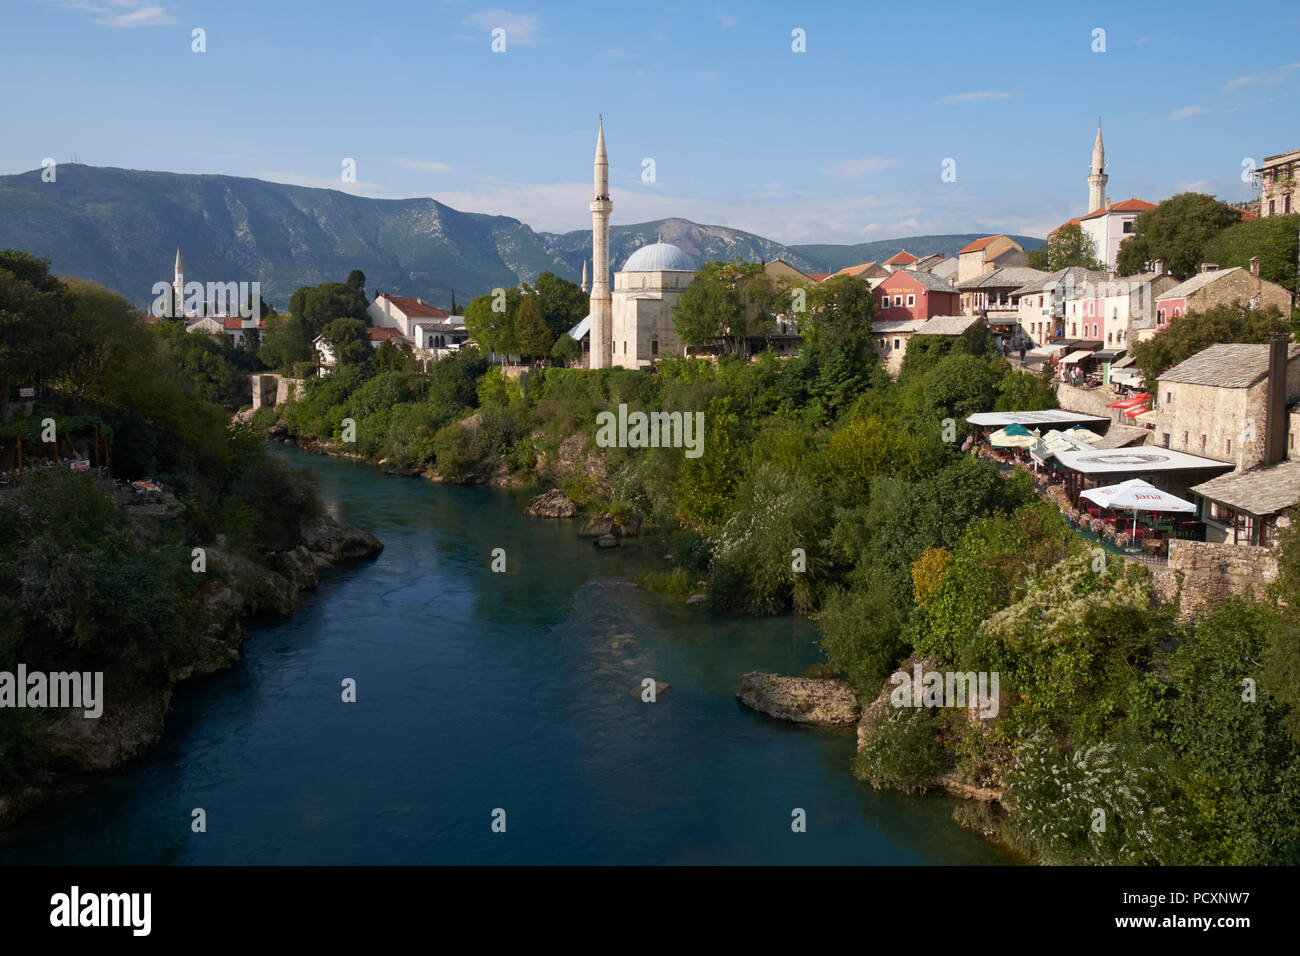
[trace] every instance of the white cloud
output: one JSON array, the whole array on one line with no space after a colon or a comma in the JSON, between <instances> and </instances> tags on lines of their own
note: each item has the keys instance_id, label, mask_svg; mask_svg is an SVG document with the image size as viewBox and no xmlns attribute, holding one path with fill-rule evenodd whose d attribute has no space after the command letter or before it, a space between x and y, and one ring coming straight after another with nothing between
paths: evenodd
<instances>
[{"instance_id":1,"label":"white cloud","mask_svg":"<svg viewBox=\"0 0 1300 956\"><path fill-rule=\"evenodd\" d=\"M739 22L739 18L732 15L724 15L719 18L720 23L723 28L729 28L737 26Z\"/></svg>"},{"instance_id":2,"label":"white cloud","mask_svg":"<svg viewBox=\"0 0 1300 956\"><path fill-rule=\"evenodd\" d=\"M866 157L861 159L847 160L830 167L830 174L842 178L849 178L889 168L896 164L893 159L882 157Z\"/></svg>"},{"instance_id":3,"label":"white cloud","mask_svg":"<svg viewBox=\"0 0 1300 956\"><path fill-rule=\"evenodd\" d=\"M515 13L498 9L489 9L476 12L462 19L463 24L476 27L489 32L498 28L504 29L507 44L530 45L540 40L540 22L538 17L532 14Z\"/></svg>"},{"instance_id":4,"label":"white cloud","mask_svg":"<svg viewBox=\"0 0 1300 956\"><path fill-rule=\"evenodd\" d=\"M429 161L406 159L400 158L395 160L395 164L401 167L425 172L438 173L449 173L454 171L452 167L448 164L436 161Z\"/></svg>"},{"instance_id":5,"label":"white cloud","mask_svg":"<svg viewBox=\"0 0 1300 956\"><path fill-rule=\"evenodd\" d=\"M702 71L697 74L697 78L707 82L717 79L718 74L714 71Z\"/></svg>"},{"instance_id":6,"label":"white cloud","mask_svg":"<svg viewBox=\"0 0 1300 956\"><path fill-rule=\"evenodd\" d=\"M1230 93L1249 86L1258 85L1271 85L1280 83L1286 78L1284 74L1300 68L1300 61L1284 65L1278 69L1257 74L1239 76L1228 82L1223 89L1223 93Z\"/></svg>"},{"instance_id":7,"label":"white cloud","mask_svg":"<svg viewBox=\"0 0 1300 956\"><path fill-rule=\"evenodd\" d=\"M1149 36L1144 36L1134 41L1133 40L1133 45L1137 45L1144 44L1150 42L1153 38Z\"/></svg>"},{"instance_id":8,"label":"white cloud","mask_svg":"<svg viewBox=\"0 0 1300 956\"><path fill-rule=\"evenodd\" d=\"M950 95L941 99L939 103L951 104L999 99L1012 99L1019 94L1003 91L976 91Z\"/></svg>"},{"instance_id":9,"label":"white cloud","mask_svg":"<svg viewBox=\"0 0 1300 956\"><path fill-rule=\"evenodd\" d=\"M1209 112L1206 108L1196 105L1192 105L1177 109L1170 113L1167 118L1171 120L1180 120L1191 116L1203 114Z\"/></svg>"},{"instance_id":10,"label":"white cloud","mask_svg":"<svg viewBox=\"0 0 1300 956\"><path fill-rule=\"evenodd\" d=\"M66 8L80 11L91 15L95 23L110 28L148 27L174 24L178 21L165 6L145 0L99 0L95 3L88 0L65 0L62 5Z\"/></svg>"}]
</instances>

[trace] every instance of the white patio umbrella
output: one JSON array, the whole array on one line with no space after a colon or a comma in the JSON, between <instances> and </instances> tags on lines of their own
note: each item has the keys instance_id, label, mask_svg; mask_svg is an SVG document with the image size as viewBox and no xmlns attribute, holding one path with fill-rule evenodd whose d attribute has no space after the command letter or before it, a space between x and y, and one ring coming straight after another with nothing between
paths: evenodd
<instances>
[{"instance_id":1,"label":"white patio umbrella","mask_svg":"<svg viewBox=\"0 0 1300 956\"><path fill-rule=\"evenodd\" d=\"M1115 485L1085 490L1079 495L1108 508L1123 508L1133 512L1133 522L1131 531L1135 533L1136 511L1169 512L1196 512L1196 505L1155 487L1140 479L1132 479Z\"/></svg>"}]
</instances>

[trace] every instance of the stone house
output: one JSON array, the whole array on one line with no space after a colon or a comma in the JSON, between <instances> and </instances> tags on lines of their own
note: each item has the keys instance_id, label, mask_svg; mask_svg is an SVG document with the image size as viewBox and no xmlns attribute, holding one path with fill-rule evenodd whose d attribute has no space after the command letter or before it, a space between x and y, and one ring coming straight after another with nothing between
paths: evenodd
<instances>
[{"instance_id":1,"label":"stone house","mask_svg":"<svg viewBox=\"0 0 1300 956\"><path fill-rule=\"evenodd\" d=\"M938 335L954 337L961 335L974 326L983 323L983 318L975 316L936 316L926 320L907 319L897 320L873 321L871 329L877 351L887 372L895 377L899 374L909 342L914 335Z\"/></svg>"},{"instance_id":2,"label":"stone house","mask_svg":"<svg viewBox=\"0 0 1300 956\"><path fill-rule=\"evenodd\" d=\"M1292 307L1292 294L1280 285L1263 279L1259 274L1259 258L1252 258L1250 270L1239 267L1220 269L1214 264L1204 263L1200 273L1158 295L1156 301L1157 331L1190 311L1201 312L1214 307L1239 302L1247 303L1252 309L1275 305L1288 315Z\"/></svg>"},{"instance_id":3,"label":"stone house","mask_svg":"<svg viewBox=\"0 0 1300 956\"><path fill-rule=\"evenodd\" d=\"M1261 190L1259 206L1259 216L1264 217L1300 212L1300 150L1293 151L1264 158L1258 172Z\"/></svg>"},{"instance_id":4,"label":"stone house","mask_svg":"<svg viewBox=\"0 0 1300 956\"><path fill-rule=\"evenodd\" d=\"M1203 350L1161 375L1155 393L1154 444L1234 464L1239 471L1251 469L1267 461L1270 345L1264 344L1218 344ZM1296 416L1285 411L1300 399L1300 345L1287 345L1285 391L1279 399L1283 404L1273 429L1283 431L1283 451L1274 461L1288 456L1295 432L1285 435Z\"/></svg>"},{"instance_id":5,"label":"stone house","mask_svg":"<svg viewBox=\"0 0 1300 956\"><path fill-rule=\"evenodd\" d=\"M957 283L961 283L1001 268L1016 266L1027 266L1027 257L1022 247L1007 235L995 235L981 238L973 241L961 249L958 254Z\"/></svg>"}]
</instances>

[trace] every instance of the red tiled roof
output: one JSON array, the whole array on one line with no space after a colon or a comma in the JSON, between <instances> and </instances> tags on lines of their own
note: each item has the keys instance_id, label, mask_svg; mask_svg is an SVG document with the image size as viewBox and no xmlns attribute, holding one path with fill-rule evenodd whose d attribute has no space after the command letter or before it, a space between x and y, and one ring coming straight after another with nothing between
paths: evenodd
<instances>
[{"instance_id":1,"label":"red tiled roof","mask_svg":"<svg viewBox=\"0 0 1300 956\"><path fill-rule=\"evenodd\" d=\"M859 275L864 271L877 264L874 260L866 263L845 267L834 274L836 275Z\"/></svg>"},{"instance_id":2,"label":"red tiled roof","mask_svg":"<svg viewBox=\"0 0 1300 956\"><path fill-rule=\"evenodd\" d=\"M223 326L226 331L235 331L244 329L244 319L237 317L223 317ZM259 320L256 326L257 329L265 329L265 320Z\"/></svg>"},{"instance_id":3,"label":"red tiled roof","mask_svg":"<svg viewBox=\"0 0 1300 956\"><path fill-rule=\"evenodd\" d=\"M917 257L903 250L899 252L885 261L885 264L907 264L917 262Z\"/></svg>"},{"instance_id":4,"label":"red tiled roof","mask_svg":"<svg viewBox=\"0 0 1300 956\"><path fill-rule=\"evenodd\" d=\"M383 294L379 297L385 298L405 315L409 317L420 317L443 318L447 317L451 314L435 308L408 297Z\"/></svg>"},{"instance_id":5,"label":"red tiled roof","mask_svg":"<svg viewBox=\"0 0 1300 956\"><path fill-rule=\"evenodd\" d=\"M995 240L1002 237L1000 235L993 235L978 239L970 243L959 251L959 255L984 249Z\"/></svg>"},{"instance_id":6,"label":"red tiled roof","mask_svg":"<svg viewBox=\"0 0 1300 956\"><path fill-rule=\"evenodd\" d=\"M1156 204L1136 198L1129 198L1098 209L1081 218L1088 219L1105 214L1119 212L1144 212L1156 208Z\"/></svg>"},{"instance_id":7,"label":"red tiled roof","mask_svg":"<svg viewBox=\"0 0 1300 956\"><path fill-rule=\"evenodd\" d=\"M1259 218L1256 214L1243 210L1241 213L1241 221L1249 221L1254 220Z\"/></svg>"},{"instance_id":8,"label":"red tiled roof","mask_svg":"<svg viewBox=\"0 0 1300 956\"><path fill-rule=\"evenodd\" d=\"M368 327L367 331L372 342L382 342L395 337L400 337L400 330L394 328L382 327Z\"/></svg>"},{"instance_id":9,"label":"red tiled roof","mask_svg":"<svg viewBox=\"0 0 1300 956\"><path fill-rule=\"evenodd\" d=\"M832 274L828 273L807 273L806 275L811 279L818 282L827 278Z\"/></svg>"}]
</instances>

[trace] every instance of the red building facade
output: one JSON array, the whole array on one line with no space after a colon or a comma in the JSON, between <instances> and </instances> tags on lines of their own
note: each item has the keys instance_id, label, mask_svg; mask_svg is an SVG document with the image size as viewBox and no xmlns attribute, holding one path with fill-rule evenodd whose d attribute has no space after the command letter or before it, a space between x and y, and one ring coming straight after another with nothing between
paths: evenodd
<instances>
[{"instance_id":1,"label":"red building facade","mask_svg":"<svg viewBox=\"0 0 1300 956\"><path fill-rule=\"evenodd\" d=\"M928 273L898 270L882 281L875 290L876 299L874 317L878 320L903 320L910 319L925 320L935 316L960 314L960 292L943 280Z\"/></svg>"}]
</instances>

